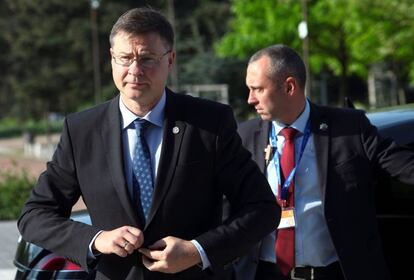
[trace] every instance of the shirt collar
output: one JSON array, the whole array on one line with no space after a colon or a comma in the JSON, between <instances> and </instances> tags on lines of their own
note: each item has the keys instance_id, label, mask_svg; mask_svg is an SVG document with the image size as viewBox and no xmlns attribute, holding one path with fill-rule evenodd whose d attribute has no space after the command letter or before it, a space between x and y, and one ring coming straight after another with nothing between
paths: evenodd
<instances>
[{"instance_id":1,"label":"shirt collar","mask_svg":"<svg viewBox=\"0 0 414 280\"><path fill-rule=\"evenodd\" d=\"M166 94L165 89L159 101L152 110L147 113L143 118L144 119L145 119L154 125L159 126L157 127L162 127L164 118L164 110L166 102ZM130 126L132 122L138 118L140 118L139 117L130 111L125 105L122 100L122 98L119 98L119 107L122 117L122 129L124 129Z\"/></svg>"},{"instance_id":2,"label":"shirt collar","mask_svg":"<svg viewBox=\"0 0 414 280\"><path fill-rule=\"evenodd\" d=\"M299 116L299 117L289 126L294 128L297 130L302 134L304 134L305 128L308 120L310 116L310 105L308 100L307 98L305 104L305 108L303 111ZM288 127L284 124L276 121L272 121L272 125L275 127L275 131L276 135L279 135L279 133L283 128Z\"/></svg>"}]
</instances>

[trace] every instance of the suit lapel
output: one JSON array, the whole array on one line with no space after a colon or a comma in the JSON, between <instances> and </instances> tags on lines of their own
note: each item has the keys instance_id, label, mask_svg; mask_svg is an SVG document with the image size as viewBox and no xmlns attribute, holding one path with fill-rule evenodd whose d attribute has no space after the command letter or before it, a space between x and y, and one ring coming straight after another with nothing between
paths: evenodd
<instances>
[{"instance_id":1,"label":"suit lapel","mask_svg":"<svg viewBox=\"0 0 414 280\"><path fill-rule=\"evenodd\" d=\"M101 139L104 148L103 150L106 154L106 158L109 169L110 177L121 203L125 209L126 212L131 220L138 221L137 211L134 208L130 200L125 178L124 168L122 142L121 119L121 115L119 109L119 94L118 97L113 99L110 103L107 113L104 118L101 133Z\"/></svg>"},{"instance_id":2,"label":"suit lapel","mask_svg":"<svg viewBox=\"0 0 414 280\"><path fill-rule=\"evenodd\" d=\"M179 120L179 112L182 107L177 101L175 94L167 90L164 126L162 150L156 180L154 186L154 192L152 204L146 226L150 223L164 198L171 184L170 183L174 175L183 137L185 132L186 126L185 122Z\"/></svg>"},{"instance_id":3,"label":"suit lapel","mask_svg":"<svg viewBox=\"0 0 414 280\"><path fill-rule=\"evenodd\" d=\"M328 162L328 157L330 148L329 133L330 129L330 125L327 118L323 113L322 108L315 105L311 103L311 112L310 112L312 131L314 142L318 175L320 181L320 185L322 197L323 205L325 205L325 199L327 178Z\"/></svg>"},{"instance_id":4,"label":"suit lapel","mask_svg":"<svg viewBox=\"0 0 414 280\"><path fill-rule=\"evenodd\" d=\"M265 155L264 149L265 149L269 141L268 142L269 136L269 131L271 123L271 122L260 120L259 123L259 127L254 132L254 140L253 147L257 147L257 149L255 149L255 155L254 153L255 160L261 170L264 172L266 167L265 164L265 159L264 155Z\"/></svg>"}]
</instances>

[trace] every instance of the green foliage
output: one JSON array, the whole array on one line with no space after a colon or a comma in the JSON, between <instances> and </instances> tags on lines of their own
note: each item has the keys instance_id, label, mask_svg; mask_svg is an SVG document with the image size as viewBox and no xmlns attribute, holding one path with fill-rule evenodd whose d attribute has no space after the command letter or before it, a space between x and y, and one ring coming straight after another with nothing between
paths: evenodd
<instances>
[{"instance_id":1,"label":"green foliage","mask_svg":"<svg viewBox=\"0 0 414 280\"><path fill-rule=\"evenodd\" d=\"M373 63L382 62L387 63L392 71L396 72L401 83L409 82L409 80L414 81L414 75L411 74L414 68L414 47L411 43L414 39L414 2L410 0L398 0L376 1L367 1L357 2L356 8L359 14L367 14L370 16L361 18L361 27L359 31L359 35L353 47L354 54L357 60L369 65Z\"/></svg>"},{"instance_id":2,"label":"green foliage","mask_svg":"<svg viewBox=\"0 0 414 280\"><path fill-rule=\"evenodd\" d=\"M10 1L6 0L13 15L4 35L11 47L9 54L12 58L13 63L7 76L7 80L16 100L16 105L11 113L24 119L35 118L40 119L44 112L72 110L71 96L84 96L89 94L92 90L90 85L87 81L91 71L90 65L84 62L90 60L89 44L82 38L88 38L88 24L86 20L88 15L87 4L80 1L74 1L65 4L59 0L43 1L39 0L29 1Z\"/></svg>"},{"instance_id":3,"label":"green foliage","mask_svg":"<svg viewBox=\"0 0 414 280\"><path fill-rule=\"evenodd\" d=\"M10 137L21 136L23 133L28 132L35 134L33 135L39 134L52 133L61 131L63 126L63 120L49 121L47 122L43 120L41 121L37 121L29 120L25 122L21 123L17 119L13 118L6 118L0 121L0 138L6 138Z\"/></svg>"},{"instance_id":4,"label":"green foliage","mask_svg":"<svg viewBox=\"0 0 414 280\"><path fill-rule=\"evenodd\" d=\"M414 2L410 0L324 0L312 1L306 0L308 7L308 22L310 53L310 72L316 75L323 69L333 73L341 79L341 91L344 95L350 75L358 75L361 79L366 79L369 68L373 63L386 62L397 75L401 85L407 84L409 76L414 81L414 45L410 43L414 40ZM301 1L287 0L231 0L233 17L230 22L229 32L216 44L215 49L218 54L225 57L233 56L246 58L262 47L278 43L282 43L299 50L302 43L297 33L297 27L302 18Z\"/></svg>"},{"instance_id":5,"label":"green foliage","mask_svg":"<svg viewBox=\"0 0 414 280\"><path fill-rule=\"evenodd\" d=\"M31 179L30 179L25 171L23 171L19 174L8 174L3 171L0 175L0 220L4 220L17 219L25 202L29 196L30 191L35 182Z\"/></svg>"},{"instance_id":6,"label":"green foliage","mask_svg":"<svg viewBox=\"0 0 414 280\"><path fill-rule=\"evenodd\" d=\"M227 1L217 1L203 0L192 4L186 3L182 4L178 0L176 7L176 28L177 38L176 42L177 56L178 77L180 85L190 84L224 83L223 75L225 71L221 70L225 67L225 60L217 57L212 50L212 46L213 42L219 39L226 31L224 22L229 16L229 6Z\"/></svg>"},{"instance_id":7,"label":"green foliage","mask_svg":"<svg viewBox=\"0 0 414 280\"><path fill-rule=\"evenodd\" d=\"M232 12L234 16L230 21L230 31L215 46L217 53L222 56L234 56L245 59L258 49L272 44L283 43L295 47L301 46L299 40L296 40L297 35L297 26L300 21L300 5L299 1L263 0L259 1L243 0L232 0Z\"/></svg>"},{"instance_id":8,"label":"green foliage","mask_svg":"<svg viewBox=\"0 0 414 280\"><path fill-rule=\"evenodd\" d=\"M57 112L64 115L94 103L94 93L91 32L91 13L89 0L73 1L49 0L2 0L0 6L0 77L0 118L13 117L22 122L42 119L46 112ZM100 6L97 11L97 23L98 27L101 86L103 99L106 100L118 93L112 81L108 37L112 26L118 17L128 9L145 5L149 5L164 12L169 15L168 3L173 3L175 8L175 24L176 36L178 84L184 84L190 81L200 84L212 81L217 84L217 67L206 61L200 64L200 60L211 56L213 43L225 33L229 14L229 0L168 1L164 0L100 0ZM214 57L214 61L222 65L224 61ZM194 75L193 71L204 73L204 75ZM201 78L195 81L194 76ZM237 71L243 70L237 67Z\"/></svg>"},{"instance_id":9,"label":"green foliage","mask_svg":"<svg viewBox=\"0 0 414 280\"><path fill-rule=\"evenodd\" d=\"M92 62L91 31L91 12L89 0L75 1L43 0L3 0L0 5L0 27L2 31L0 35L0 73L2 77L0 81L0 117L11 116L23 121L30 119L38 120L44 117L45 112L58 112L64 115L75 110L82 104L94 101L94 90ZM101 5L97 13L102 85L104 89L113 83L110 68L104 66L110 65L108 37L112 25L119 16L128 8L147 4L147 1L125 0L121 1L101 0Z\"/></svg>"}]
</instances>

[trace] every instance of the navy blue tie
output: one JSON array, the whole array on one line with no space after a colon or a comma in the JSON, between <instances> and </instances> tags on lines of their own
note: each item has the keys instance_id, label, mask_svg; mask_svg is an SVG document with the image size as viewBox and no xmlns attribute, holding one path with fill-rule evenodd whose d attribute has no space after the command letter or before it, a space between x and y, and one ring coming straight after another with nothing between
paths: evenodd
<instances>
[{"instance_id":1,"label":"navy blue tie","mask_svg":"<svg viewBox=\"0 0 414 280\"><path fill-rule=\"evenodd\" d=\"M139 188L134 191L134 193L139 192L139 197L141 203L142 209L145 219L147 219L149 211L151 206L153 190L153 183L150 153L147 143L144 136L146 130L150 124L149 122L144 119L135 119L134 124L136 129L137 137L137 141L134 152L133 163L133 171L136 180L132 181L139 183L136 187L134 183L134 188ZM137 197L136 196L135 200L139 198Z\"/></svg>"}]
</instances>

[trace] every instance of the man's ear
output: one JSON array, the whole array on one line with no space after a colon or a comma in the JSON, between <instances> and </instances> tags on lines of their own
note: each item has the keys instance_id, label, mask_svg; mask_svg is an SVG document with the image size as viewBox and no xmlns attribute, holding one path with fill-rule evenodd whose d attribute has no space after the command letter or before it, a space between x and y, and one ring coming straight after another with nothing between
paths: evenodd
<instances>
[{"instance_id":1,"label":"man's ear","mask_svg":"<svg viewBox=\"0 0 414 280\"><path fill-rule=\"evenodd\" d=\"M286 92L288 95L292 95L296 92L297 88L297 83L295 78L289 76L285 81L285 86Z\"/></svg>"},{"instance_id":2,"label":"man's ear","mask_svg":"<svg viewBox=\"0 0 414 280\"><path fill-rule=\"evenodd\" d=\"M172 69L175 61L175 58L176 54L174 50L172 50L170 55L168 57L168 63L169 69Z\"/></svg>"}]
</instances>

